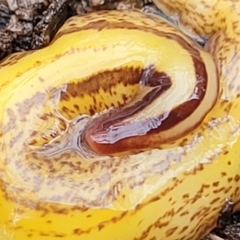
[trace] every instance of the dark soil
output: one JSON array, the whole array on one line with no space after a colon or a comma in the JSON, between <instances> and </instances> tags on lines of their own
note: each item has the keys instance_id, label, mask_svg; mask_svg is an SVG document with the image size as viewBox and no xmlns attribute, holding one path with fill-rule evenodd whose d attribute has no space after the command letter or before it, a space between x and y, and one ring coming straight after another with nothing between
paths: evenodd
<instances>
[{"instance_id":1,"label":"dark soil","mask_svg":"<svg viewBox=\"0 0 240 240\"><path fill-rule=\"evenodd\" d=\"M204 238L201 240L221 240L219 239L226 240L239 240L240 238L240 212L238 212L234 214L228 216L228 218L224 217L221 220L221 218L218 220L222 221L222 227L218 228L216 228L209 234ZM220 238L215 238L218 237Z\"/></svg>"},{"instance_id":2,"label":"dark soil","mask_svg":"<svg viewBox=\"0 0 240 240\"><path fill-rule=\"evenodd\" d=\"M130 0L119 1L113 0L0 0L0 59L9 54L15 52L24 51L32 49L37 49L46 46L59 28L68 17L77 14L82 15L88 12L95 11L101 9L118 9L129 8L133 5L140 8L145 7L145 11L150 11L164 16L162 13L153 6L148 4L147 0L135 0L134 3ZM223 214L219 219L219 226L201 240L240 240L240 212L233 214ZM204 40L200 38L200 43L204 45ZM173 20L165 16L169 20Z\"/></svg>"}]
</instances>

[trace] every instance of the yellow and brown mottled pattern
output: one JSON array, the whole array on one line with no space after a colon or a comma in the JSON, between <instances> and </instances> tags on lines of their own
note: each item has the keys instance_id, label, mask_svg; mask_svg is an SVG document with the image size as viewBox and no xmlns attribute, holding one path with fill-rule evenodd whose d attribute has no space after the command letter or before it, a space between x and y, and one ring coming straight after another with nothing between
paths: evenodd
<instances>
[{"instance_id":1,"label":"yellow and brown mottled pattern","mask_svg":"<svg viewBox=\"0 0 240 240\"><path fill-rule=\"evenodd\" d=\"M167 91L162 84L159 89L155 89L143 98L142 96L142 101L129 108L125 108L118 115L126 115L125 119L120 119L115 112L111 113L114 117L106 115L100 120L95 120L92 124L94 128L88 127L85 134L88 142L95 151L102 154L111 154L123 152L137 152L148 149L150 147L159 147L160 144L175 140L190 132L200 124L206 114L211 108L216 100L218 90L218 86L214 85L207 87L209 74L205 68L202 57L194 47L194 42L189 42L182 36L174 34L170 31L164 32L156 26L151 28L147 26L156 23L151 20L152 16L137 23L132 23L136 13L132 12L126 19L124 11L120 16L114 12L108 13L108 20L104 20L105 11L98 13L92 22L91 14L86 16L84 21L80 21L76 18L70 19L54 38L53 43L62 36L70 33L92 29L99 31L103 29L125 29L132 30L136 29L142 31L151 33L177 41L182 47L188 51L193 59L196 75L196 86L193 92L189 93L191 99L186 99L188 100L178 106L172 106L173 110L167 114L170 116L165 120L166 111L155 116L148 115L150 119L141 125L156 125L156 122L161 122L161 126L159 126L155 129L147 126L145 130L148 134L139 134L129 130L130 128L135 129L139 122L138 120L135 124L126 124L128 116L134 117L133 113L135 114L142 110L143 106L156 98L162 93ZM114 71L100 72L96 75L99 77L92 76L88 79L78 83L77 85L82 88L87 89L92 100L91 106L84 106L84 109L80 109L79 105L75 104L71 107L69 103L71 98L81 97L81 91L76 91L76 87L71 88L77 84L68 84L67 91L61 95L66 98L60 102L60 110L64 117L71 119L81 113L92 114L111 106L96 101L96 93L92 93L90 86L93 80L97 88L101 80L101 86L106 86L104 90L109 89L111 95L111 89L105 83L112 74L111 86L116 78L123 83L127 82L130 84L129 80L122 80L122 74L127 73L128 69L114 69ZM115 139L110 138L109 143L112 141L116 144L108 144L95 141L92 136L98 139L98 132L104 132L107 136L112 134L101 127L105 125L107 129L110 121L111 123L111 128L115 128L114 123L120 125L119 121L125 121L124 127L116 138L123 132L129 132L129 136L134 136L129 138L126 136L115 143ZM204 112L196 117L191 116L187 121L194 124L184 124L184 119L188 118L199 107L200 103L204 106ZM122 96L123 100L116 105L112 103L111 107L120 106L127 102L124 98L131 99L125 95ZM159 74L156 70L152 79L164 79L163 73ZM175 125L180 125L177 130L167 131ZM211 75L211 83L214 83L215 76ZM76 49L72 52L79 51L86 51L86 48L82 50ZM162 26L168 26L166 22L161 22ZM103 52L106 52L107 47L102 47ZM206 94L205 88L212 90ZM109 119L108 123L103 123L105 119ZM57 54L56 58L62 57L61 54ZM148 66L143 70L148 72ZM148 100L150 95L155 97ZM93 51L100 51L96 47ZM89 18L90 23L85 20ZM152 84L150 79L148 85ZM103 82L103 78L108 79ZM133 109L139 109L134 112ZM212 98L206 97L211 95ZM203 101L204 97L207 101ZM64 106L68 104L68 107Z\"/></svg>"},{"instance_id":2,"label":"yellow and brown mottled pattern","mask_svg":"<svg viewBox=\"0 0 240 240\"><path fill-rule=\"evenodd\" d=\"M38 154L33 150L41 143L42 133L46 133L45 139L55 139L56 135L70 131L72 122L68 121L57 112L61 97L67 92L67 87L63 83L69 73L66 66L71 59L71 67L76 71L78 65L75 60L76 54L80 52L85 59L86 75L95 76L87 73L88 69L103 73L114 68L115 61L108 62L104 69L99 69L98 51L109 53L111 36L118 37L120 31L113 27L108 29L111 34L104 38L105 47L99 47L100 41L83 49L74 48L70 52L66 43L87 36L88 44L96 31L92 28L91 22L97 22L101 25L115 20L124 23L134 21L134 27L130 30L139 29L130 36L136 36L135 43L144 36L143 27L150 29L159 29L178 35L175 29L170 27L164 22L160 26L149 16L144 18L139 12L108 12L88 15L77 24L73 24L74 20L70 20L59 33L50 47L39 52L33 52L16 61L1 68L0 73L6 81L2 83L0 92L2 107L0 112L2 132L0 143L2 154L0 161L1 188L0 193L0 209L3 213L0 219L0 238L17 240L24 239L54 240L61 238L71 240L79 239L120 240L138 239L155 240L163 239L176 240L200 239L205 233L213 228L226 198L230 198L239 205L240 193L239 131L239 89L238 53L239 45L239 27L235 24L240 14L233 9L239 9L239 1L229 1L235 8L225 8L232 11L231 18L226 23L213 21L209 31L205 23L192 14L197 8L209 4L204 1L198 2L189 2L192 8L187 16L189 25L204 30L208 33L218 31L207 44L206 50L211 52L216 62L220 78L220 95L215 105L207 115L202 125L181 139L175 141L174 145L170 144L159 149L154 149L137 154L118 157L95 157L89 160L82 159L73 149L60 149L58 155ZM189 5L180 1L158 1L172 9L179 8L184 12ZM123 69L138 69L143 70L145 66L133 61L132 65L125 62ZM128 95L130 98L139 91L133 87ZM217 11L225 9L223 1L219 1ZM124 51L119 51L115 58L110 54L109 60L116 60ZM90 28L78 32L77 28L88 25ZM77 76L73 76L73 84L81 80ZM30 138L32 138L32 152L28 150ZM134 48L130 44L127 49L131 54ZM37 57L33 68L28 64ZM12 88L19 92L19 96L12 94ZM54 81L57 75L61 79L60 84ZM59 61L58 69L53 65L54 61ZM72 97L73 105L80 99ZM120 90L122 85L116 85L116 90ZM149 51L147 46L141 54ZM61 147L61 138L56 140ZM44 86L44 91L40 92L40 86ZM126 34L127 28L121 30ZM70 23L73 27L67 30ZM43 109L40 107L47 102ZM150 30L145 34L152 34Z\"/></svg>"},{"instance_id":3,"label":"yellow and brown mottled pattern","mask_svg":"<svg viewBox=\"0 0 240 240\"><path fill-rule=\"evenodd\" d=\"M76 54L85 57L89 52L87 45L78 48L73 45L74 48L53 53L51 48L42 50L45 56L41 58L33 56L38 52L33 52L21 59L25 69L17 68L18 62L8 65L9 68L16 69L11 76L22 83L28 79L25 74L31 74L32 69L36 68L37 76L26 85L29 89L29 95L27 94L21 102L16 98L8 102L13 108L6 107L6 117L2 129L4 136L15 134L8 145L3 136L2 148L4 152L7 145L10 152L6 151L4 160L4 164L11 165L21 174L17 174L23 181L32 182L33 199L40 194L52 201L65 202L98 206L103 204L111 206L111 202L116 200L120 195L122 184L132 188L138 187L146 179L152 175L152 170L145 172L139 179L134 177L125 183L119 177L113 180L116 169L125 162L129 162L129 156L114 160L114 166L110 166L109 160L86 163L76 152L78 143L78 132L73 132L77 142L69 146L68 137L74 124L65 119L71 120L81 114L91 114L113 106L120 106L137 94L134 84L138 83L144 70L142 62L139 68L125 66L122 71L116 68L106 71L95 73L90 72L89 77L81 78L74 78L67 81L67 86L65 78L59 86L54 79L44 76L44 71L51 75L51 71L47 70L48 66L68 57L73 58ZM189 52L194 64L193 72L202 80L197 78L197 88L206 88L205 80L206 74L206 68L201 61L203 57L197 49L193 47L194 43L182 36L174 33L174 28L168 25L163 20L164 32L161 27L152 29L145 26L143 21L137 32L150 32L164 39L177 41L181 48ZM148 19L139 13L132 12L133 16L127 15L123 12L113 12L113 17L118 16L120 23L114 18L102 22L101 28L108 29L111 22L109 30L122 28L120 22L125 24L130 31L135 29L128 19L138 16L149 23L156 24L154 19ZM67 181L69 186L60 195L53 192L46 194L42 184L50 189L62 186ZM150 163L152 169L159 167L160 173L167 168L164 159L154 163ZM111 51L111 48L101 48L97 46L90 48L94 54ZM92 183L90 188L89 183L82 180L88 175L90 170L93 175L96 171L97 175L91 179ZM17 134L13 133L18 127L17 121L26 125ZM122 84L126 91L120 92L120 101L114 101ZM98 25L99 19L108 13L104 12L95 18L95 29ZM77 34L93 28L94 24L78 30ZM26 123L37 120L34 127L28 128ZM12 186L18 193L23 192L22 183L20 187ZM80 175L79 182L71 182L75 175ZM157 78L161 77L159 72L155 71L153 76ZM80 188L80 193L73 191L72 183L76 189ZM26 172L25 167L32 170L29 176ZM64 77L62 72L59 77L61 82ZM27 65L30 58L36 59ZM79 18L75 18L75 24L79 23ZM105 168L109 168L109 172L104 174ZM20 148L13 154L12 149ZM131 176L123 167L123 172ZM45 50L50 55L47 59ZM161 92L167 89L160 87ZM213 94L213 102L217 96ZM138 172L138 164L134 165ZM52 87L51 80L56 86ZM76 65L76 72L80 67ZM128 75L124 80L124 73ZM121 16L127 19L122 21ZM111 182L110 186L104 183ZM57 72L58 65L54 68ZM103 194L103 199L98 198ZM49 47L55 48L55 44ZM91 192L91 198L87 195ZM149 84L155 85L154 81ZM39 91L38 85L42 86ZM199 118L196 123L203 119ZM111 100L107 103L109 96ZM151 141L148 148L152 146ZM46 172L49 177L45 177ZM99 99L99 108L97 103ZM11 84L7 87L11 88ZM48 84L44 89L45 84Z\"/></svg>"}]
</instances>

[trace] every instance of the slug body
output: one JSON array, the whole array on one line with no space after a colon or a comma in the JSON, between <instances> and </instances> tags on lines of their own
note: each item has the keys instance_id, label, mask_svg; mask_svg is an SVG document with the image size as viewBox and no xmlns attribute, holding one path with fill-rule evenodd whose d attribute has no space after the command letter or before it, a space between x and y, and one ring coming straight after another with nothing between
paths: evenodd
<instances>
[{"instance_id":1,"label":"slug body","mask_svg":"<svg viewBox=\"0 0 240 240\"><path fill-rule=\"evenodd\" d=\"M192 36L203 35L210 38L204 50L174 27L161 18L136 11L103 11L69 19L59 31L49 46L37 51L12 55L0 63L0 97L1 101L0 116L1 135L0 140L1 155L0 160L0 239L9 240L33 239L44 240L66 239L71 240L133 240L163 240L198 240L215 226L218 216L227 198L235 202L236 210L240 207L239 115L240 109L239 37L240 29L238 22L240 12L240 2L219 2L208 9L207 4L180 0L175 3L156 0L155 4L170 14L178 13L181 30ZM223 23L213 21L210 27L206 24L214 12L224 11L232 15ZM207 9L204 20L192 12L196 8ZM181 19L180 10L191 12Z\"/></svg>"}]
</instances>

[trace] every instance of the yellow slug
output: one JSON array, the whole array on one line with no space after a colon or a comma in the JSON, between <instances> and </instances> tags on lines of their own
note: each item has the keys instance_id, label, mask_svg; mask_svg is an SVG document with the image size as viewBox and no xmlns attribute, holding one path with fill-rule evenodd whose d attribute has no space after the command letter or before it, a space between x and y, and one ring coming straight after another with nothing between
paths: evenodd
<instances>
[{"instance_id":1,"label":"yellow slug","mask_svg":"<svg viewBox=\"0 0 240 240\"><path fill-rule=\"evenodd\" d=\"M169 14L178 14L182 32L192 36L203 35L210 38L204 50L167 22L159 17L133 10L125 11L103 11L69 19L59 31L49 46L40 50L12 55L0 63L0 150L0 240L54 240L58 239L77 240L166 240L198 240L214 227L219 214L227 198L235 202L235 208L240 209L239 113L240 109L239 37L240 27L238 23L240 12L240 1L219 1L215 3L187 1L156 1L156 4ZM195 14L201 10L202 14Z\"/></svg>"}]
</instances>

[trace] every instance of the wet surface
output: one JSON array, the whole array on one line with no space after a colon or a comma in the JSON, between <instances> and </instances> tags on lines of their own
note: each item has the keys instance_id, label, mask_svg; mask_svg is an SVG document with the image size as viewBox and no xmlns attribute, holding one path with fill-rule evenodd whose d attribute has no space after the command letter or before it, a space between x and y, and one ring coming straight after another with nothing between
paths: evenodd
<instances>
[{"instance_id":1,"label":"wet surface","mask_svg":"<svg viewBox=\"0 0 240 240\"><path fill-rule=\"evenodd\" d=\"M104 0L26 0L0 0L0 59L13 52L26 51L24 50L37 49L46 46L50 41L56 32L64 22L68 18L73 15L82 15L88 12L104 9L122 9L131 8L133 5L141 9L146 4L141 0L133 0L135 1L127 0L122 1Z\"/></svg>"},{"instance_id":2,"label":"wet surface","mask_svg":"<svg viewBox=\"0 0 240 240\"><path fill-rule=\"evenodd\" d=\"M46 46L59 28L67 18L75 14L82 15L88 12L103 9L122 9L131 8L133 5L139 8L145 7L145 11L158 11L145 1L140 0L130 1L97 0L46 0L0 0L0 59L13 52L23 51L31 49L37 49ZM219 221L221 223L217 228L213 230L211 234L202 239L203 240L223 239L226 240L235 240L240 239L240 212L233 214L224 214L220 216Z\"/></svg>"},{"instance_id":3,"label":"wet surface","mask_svg":"<svg viewBox=\"0 0 240 240\"><path fill-rule=\"evenodd\" d=\"M66 0L0 0L0 59L11 53L16 52L40 48L46 46L51 40L54 35L64 22L68 18L74 15L83 15L86 13L99 10L126 9L134 7L142 9L147 12L152 12L163 16L175 24L175 20L166 16L146 0ZM199 42L203 43L205 41L201 38Z\"/></svg>"}]
</instances>

